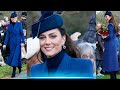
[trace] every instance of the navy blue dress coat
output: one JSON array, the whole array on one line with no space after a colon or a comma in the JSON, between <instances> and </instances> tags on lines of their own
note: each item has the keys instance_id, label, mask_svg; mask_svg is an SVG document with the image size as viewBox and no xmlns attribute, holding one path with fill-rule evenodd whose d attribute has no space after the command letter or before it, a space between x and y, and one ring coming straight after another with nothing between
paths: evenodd
<instances>
[{"instance_id":1,"label":"navy blue dress coat","mask_svg":"<svg viewBox=\"0 0 120 90\"><path fill-rule=\"evenodd\" d=\"M92 78L93 80L93 65L91 61L91 60L82 59L78 58L74 58L70 57L66 52L65 55L64 55L62 60L57 69L55 73L52 77L79 77L85 79ZM28 78L35 78L39 79L41 77L50 77L48 76L48 72L47 63L45 62L41 64L33 64L30 70L30 77Z\"/></svg>"},{"instance_id":2,"label":"navy blue dress coat","mask_svg":"<svg viewBox=\"0 0 120 90\"><path fill-rule=\"evenodd\" d=\"M113 23L109 23L108 25L109 35L105 40L105 49L103 59L103 70L108 72L117 71L119 70L119 67L117 55L117 48L116 37L116 33L115 32Z\"/></svg>"},{"instance_id":3,"label":"navy blue dress coat","mask_svg":"<svg viewBox=\"0 0 120 90\"><path fill-rule=\"evenodd\" d=\"M6 60L6 64L10 65L11 66L20 66L21 67L22 66L21 51L21 43L25 43L24 38L23 30L22 23L18 22L16 22L14 26L14 28L12 24L9 24L8 27L6 34L5 40L4 41L4 45L5 45L9 44L7 43L10 42L10 54L7 61Z\"/></svg>"}]
</instances>

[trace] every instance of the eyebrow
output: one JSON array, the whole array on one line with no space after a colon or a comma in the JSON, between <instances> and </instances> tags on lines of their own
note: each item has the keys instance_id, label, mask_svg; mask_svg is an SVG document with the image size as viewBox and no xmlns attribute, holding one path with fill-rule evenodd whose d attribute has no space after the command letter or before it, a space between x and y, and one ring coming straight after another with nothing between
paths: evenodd
<instances>
[{"instance_id":1,"label":"eyebrow","mask_svg":"<svg viewBox=\"0 0 120 90\"><path fill-rule=\"evenodd\" d=\"M57 33L55 32L51 33L48 35L52 35ZM39 35L42 36L44 36L44 34Z\"/></svg>"},{"instance_id":2,"label":"eyebrow","mask_svg":"<svg viewBox=\"0 0 120 90\"><path fill-rule=\"evenodd\" d=\"M54 33L50 33L49 35L56 34L56 32L52 32Z\"/></svg>"}]
</instances>

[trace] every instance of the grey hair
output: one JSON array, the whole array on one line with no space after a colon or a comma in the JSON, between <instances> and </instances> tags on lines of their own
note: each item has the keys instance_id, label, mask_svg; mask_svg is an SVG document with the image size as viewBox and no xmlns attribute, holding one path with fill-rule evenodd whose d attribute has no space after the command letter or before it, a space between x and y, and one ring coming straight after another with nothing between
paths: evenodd
<instances>
[{"instance_id":1,"label":"grey hair","mask_svg":"<svg viewBox=\"0 0 120 90\"><path fill-rule=\"evenodd\" d=\"M80 50L80 56L81 56L84 54L88 54L88 52L91 56L90 55L90 60L92 60L93 66L94 74L96 74L96 64L95 57L95 53L94 49L90 43L84 42L83 43L79 43L78 46ZM81 58L82 58L83 57L81 57Z\"/></svg>"},{"instance_id":2,"label":"grey hair","mask_svg":"<svg viewBox=\"0 0 120 90\"><path fill-rule=\"evenodd\" d=\"M90 53L91 54L91 58L95 59L95 53L93 47L91 46L92 45L86 42L82 42L84 43L79 43L78 46L80 49L79 53L80 51L80 55L86 54Z\"/></svg>"}]
</instances>

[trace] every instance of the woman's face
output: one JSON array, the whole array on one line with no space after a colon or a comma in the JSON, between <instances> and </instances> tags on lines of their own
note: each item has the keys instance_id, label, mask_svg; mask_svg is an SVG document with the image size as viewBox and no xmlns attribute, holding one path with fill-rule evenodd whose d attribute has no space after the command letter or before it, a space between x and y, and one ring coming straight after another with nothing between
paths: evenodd
<instances>
[{"instance_id":1,"label":"woman's face","mask_svg":"<svg viewBox=\"0 0 120 90\"><path fill-rule=\"evenodd\" d=\"M93 63L94 59L95 58L92 58L90 53L86 54L81 55L81 58L84 58L92 61Z\"/></svg>"},{"instance_id":2,"label":"woman's face","mask_svg":"<svg viewBox=\"0 0 120 90\"><path fill-rule=\"evenodd\" d=\"M9 20L8 17L4 17L4 18L7 22Z\"/></svg>"},{"instance_id":3,"label":"woman's face","mask_svg":"<svg viewBox=\"0 0 120 90\"><path fill-rule=\"evenodd\" d=\"M66 40L66 37L65 36L61 36L61 34L59 30L57 29L52 29L54 30L50 30L45 32L41 34L39 38L40 38L40 47L42 51L48 58L51 57L52 57L59 53L62 49L62 44L63 46Z\"/></svg>"},{"instance_id":4,"label":"woman's face","mask_svg":"<svg viewBox=\"0 0 120 90\"><path fill-rule=\"evenodd\" d=\"M106 22L109 23L109 21L112 17L113 16L106 15L105 18Z\"/></svg>"},{"instance_id":5,"label":"woman's face","mask_svg":"<svg viewBox=\"0 0 120 90\"><path fill-rule=\"evenodd\" d=\"M82 54L81 57L86 59L90 59L91 55L90 53L86 54Z\"/></svg>"},{"instance_id":6,"label":"woman's face","mask_svg":"<svg viewBox=\"0 0 120 90\"><path fill-rule=\"evenodd\" d=\"M12 23L13 22L16 22L17 21L17 17L13 17L15 18L11 18Z\"/></svg>"}]
</instances>

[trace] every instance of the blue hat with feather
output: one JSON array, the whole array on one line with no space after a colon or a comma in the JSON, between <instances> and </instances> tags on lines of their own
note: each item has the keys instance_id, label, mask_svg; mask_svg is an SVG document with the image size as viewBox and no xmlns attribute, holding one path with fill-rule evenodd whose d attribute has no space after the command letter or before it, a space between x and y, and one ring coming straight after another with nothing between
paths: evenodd
<instances>
[{"instance_id":1,"label":"blue hat with feather","mask_svg":"<svg viewBox=\"0 0 120 90\"><path fill-rule=\"evenodd\" d=\"M63 20L61 16L59 14L55 13L56 14L52 13L55 11L41 11L41 15L42 15L40 19L38 20L40 21L38 31L38 38L40 34L47 31L57 28L59 28L63 26Z\"/></svg>"},{"instance_id":2,"label":"blue hat with feather","mask_svg":"<svg viewBox=\"0 0 120 90\"><path fill-rule=\"evenodd\" d=\"M110 11L106 11L104 15L105 17L107 15L112 16L112 12Z\"/></svg>"},{"instance_id":3,"label":"blue hat with feather","mask_svg":"<svg viewBox=\"0 0 120 90\"><path fill-rule=\"evenodd\" d=\"M17 13L15 12L13 12L10 17L11 18L13 18L17 17Z\"/></svg>"}]
</instances>

